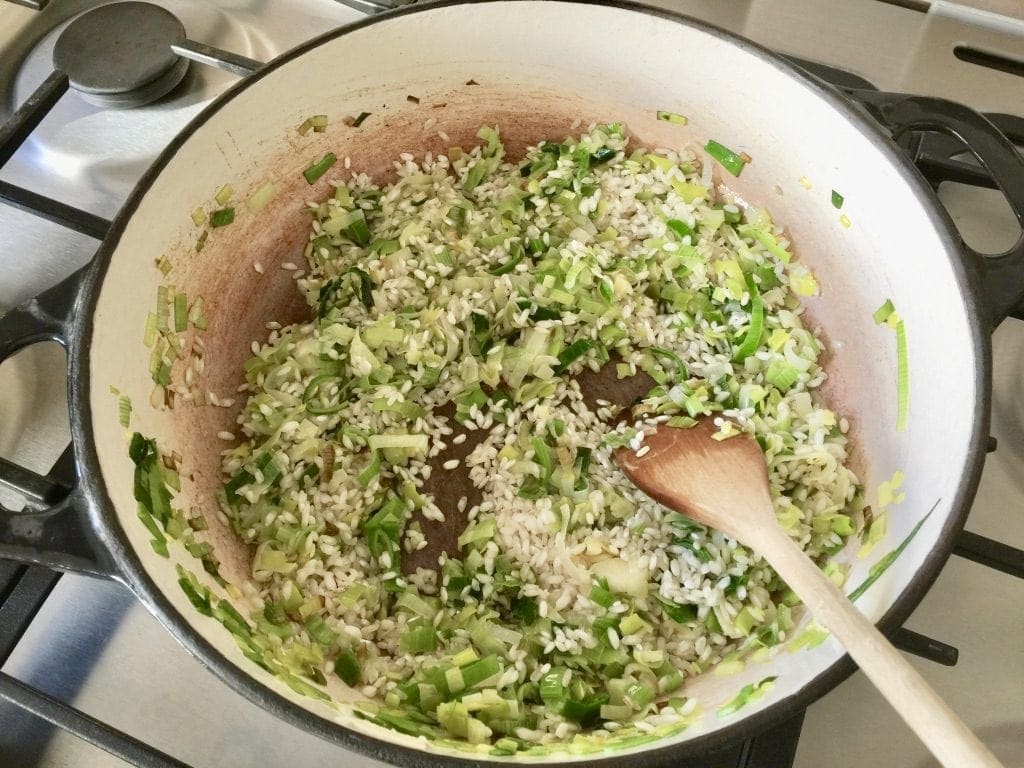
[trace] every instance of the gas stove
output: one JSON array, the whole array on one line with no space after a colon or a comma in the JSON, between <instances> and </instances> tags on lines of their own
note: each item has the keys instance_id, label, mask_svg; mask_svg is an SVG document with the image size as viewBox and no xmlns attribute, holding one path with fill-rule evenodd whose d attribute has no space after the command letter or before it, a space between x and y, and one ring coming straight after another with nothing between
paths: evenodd
<instances>
[{"instance_id":1,"label":"gas stove","mask_svg":"<svg viewBox=\"0 0 1024 768\"><path fill-rule=\"evenodd\" d=\"M108 222L155 155L204 105L262 62L325 30L360 18L384 0L293 0L257 1L155 0L163 11L123 28L83 13L103 4L86 0L20 0L20 6L0 2L0 123L35 94L38 120L21 143L0 127L0 214L0 313L18 305L88 263ZM234 693L184 651L126 589L112 582L0 563L0 767L261 766L380 765L286 725ZM917 656L913 663L1008 767L1024 768L1024 642L1024 351L1024 323L1010 320L994 333L993 447L964 537L938 581L894 641ZM1024 116L1024 7L1012 0L980 2L1002 14L938 0L845 0L667 0L656 3L723 26L804 63L826 80L951 98L988 113ZM935 763L862 675L854 675L806 712L776 729L680 768L805 768L879 765L921 768ZM0 368L0 457L60 481L70 471L63 353L52 343L26 348ZM1018 228L1000 195L988 188L946 182L938 190L966 240L979 251L1000 252L1016 240ZM83 61L75 41L102 34L106 54ZM0 503L16 508L22 502L0 487ZM1024 140L1024 120L1004 124ZM68 76L55 75L54 56Z\"/></svg>"}]
</instances>

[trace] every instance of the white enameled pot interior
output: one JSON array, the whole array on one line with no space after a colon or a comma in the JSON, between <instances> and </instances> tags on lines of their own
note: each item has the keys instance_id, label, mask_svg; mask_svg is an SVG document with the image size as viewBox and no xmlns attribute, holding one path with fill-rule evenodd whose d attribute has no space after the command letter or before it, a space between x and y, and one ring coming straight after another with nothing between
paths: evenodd
<instances>
[{"instance_id":1,"label":"white enameled pot interior","mask_svg":"<svg viewBox=\"0 0 1024 768\"><path fill-rule=\"evenodd\" d=\"M300 171L329 149L369 172L385 173L389 156L470 145L480 123L499 124L512 154L543 138L562 139L576 122L621 120L641 143L657 146L701 145L710 137L754 157L739 179L722 178L748 203L766 207L787 227L799 258L814 270L822 296L808 302L809 315L830 342L828 397L852 425L857 463L870 503L879 483L902 469L907 500L891 509L888 534L868 559L854 557L855 544L837 556L851 563L850 586L862 582L872 564L893 548L934 505L934 512L900 558L857 603L868 616L877 620L905 589L936 542L965 473L977 392L970 320L949 252L933 216L892 157L809 84L756 51L693 23L625 8L546 2L494 2L423 9L344 33L272 68L195 125L140 199L110 259L97 302L89 356L91 423L106 488L119 521L146 574L179 615L232 665L317 716L365 733L427 751L440 748L354 718L345 700L353 695L339 682L328 687L337 705L302 697L244 658L225 628L195 611L177 585L176 562L204 576L197 562L174 544L168 560L155 554L136 512L125 430L119 426L111 384L129 395L135 407L132 427L184 456L183 487L175 505L205 511L226 577L242 586L247 578L247 554L217 520L213 493L219 481L219 430L231 427L235 411L203 405L157 410L148 405L153 387L142 332L162 280L206 299L206 368L201 385L225 396L235 389L251 340L265 338L264 322L299 317L303 303L281 262L301 262L308 221L302 204L329 194L328 179L345 172L340 165L310 189ZM773 658L727 678L710 673L686 683L685 694L700 701L704 718L672 740L680 743L728 726L797 692L842 655L839 645L830 640L811 651L788 652L783 645ZM270 178L280 190L269 207L254 215L239 203L236 223L213 232L199 254L189 212L231 182L239 202ZM890 297L906 323L910 356L910 423L897 434L895 333L872 322L872 312ZM773 691L727 719L715 711L744 685L777 675ZM295 129L308 115L328 113L327 132L302 136ZM655 120L658 108L688 115L686 128ZM848 228L829 200L832 188L844 194ZM163 254L174 264L166 280L153 263ZM346 125L343 117L372 112L360 129Z\"/></svg>"}]
</instances>

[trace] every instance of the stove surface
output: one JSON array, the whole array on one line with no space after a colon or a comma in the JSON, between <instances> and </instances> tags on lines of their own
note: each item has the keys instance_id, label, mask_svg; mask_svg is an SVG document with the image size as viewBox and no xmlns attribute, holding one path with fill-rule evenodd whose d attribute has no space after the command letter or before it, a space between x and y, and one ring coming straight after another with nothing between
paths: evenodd
<instances>
[{"instance_id":1,"label":"stove surface","mask_svg":"<svg viewBox=\"0 0 1024 768\"><path fill-rule=\"evenodd\" d=\"M182 82L160 101L137 109L111 109L92 105L75 93L67 92L0 173L2 179L106 218L112 218L136 182L158 153L204 106L238 80L236 75L192 62ZM170 10L183 24L188 38L263 62L322 32L364 16L333 0L234 0L222 4L198 0L162 0L158 4ZM5 253L0 256L0 308L6 309L25 300L88 261L96 247L94 241L53 224L40 228L33 216L8 209L0 210L0 230L4 231ZM53 0L42 13L0 4L0 115L5 117L53 71L52 59L54 43L73 18L100 3L83 0ZM23 253L35 254L32 260L23 259Z\"/></svg>"},{"instance_id":2,"label":"stove surface","mask_svg":"<svg viewBox=\"0 0 1024 768\"><path fill-rule=\"evenodd\" d=\"M229 766L378 766L277 720L234 693L186 653L122 586L83 577L63 576L2 670L198 768ZM1024 50L1024 23L984 16L966 25L961 11L937 2L928 14L871 0L733 0L667 0L657 3L727 27L778 51L848 69L885 89L945 96L984 110L1024 114L1024 78L957 60L952 51L957 44L1020 59ZM1024 642L1024 582L954 557L907 626L960 648L960 663L953 669L914 659L924 676L1010 768L1024 768ZM0 178L109 218L160 148L205 104L236 81L231 75L192 63L184 82L157 104L129 111L102 110L68 92L5 169ZM920 768L937 764L859 673L808 710L795 764L801 768L878 765ZM990 457L967 529L1024 548L1024 323L1009 320L994 335L995 371L992 432L1000 446ZM189 38L263 61L327 28L361 17L333 0L236 0L215 4L199 0L157 0L181 18ZM27 349L0 369L0 455L45 472L68 442L63 353L52 344ZM42 290L88 261L96 241L0 205L0 313ZM70 19L96 2L52 0L43 13L0 3L0 120L7 116L49 73L53 42ZM125 763L0 700L0 766L107 768ZM1018 228L996 193L948 184L940 192L967 240L982 250L1000 251L1014 240Z\"/></svg>"}]
</instances>

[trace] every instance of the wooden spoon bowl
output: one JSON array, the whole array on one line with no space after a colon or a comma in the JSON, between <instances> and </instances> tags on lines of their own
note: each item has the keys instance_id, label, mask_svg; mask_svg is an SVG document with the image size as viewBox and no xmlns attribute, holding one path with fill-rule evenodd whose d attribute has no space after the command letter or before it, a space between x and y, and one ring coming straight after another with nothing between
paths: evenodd
<instances>
[{"instance_id":1,"label":"wooden spoon bowl","mask_svg":"<svg viewBox=\"0 0 1024 768\"><path fill-rule=\"evenodd\" d=\"M712 418L704 418L690 430L662 426L646 436L638 451L620 447L615 453L616 462L637 487L663 505L737 539L763 556L804 602L816 619L833 633L872 682L943 765L949 768L997 768L1001 764L877 629L822 572L776 522L764 453L753 438L745 434L722 439Z\"/></svg>"}]
</instances>

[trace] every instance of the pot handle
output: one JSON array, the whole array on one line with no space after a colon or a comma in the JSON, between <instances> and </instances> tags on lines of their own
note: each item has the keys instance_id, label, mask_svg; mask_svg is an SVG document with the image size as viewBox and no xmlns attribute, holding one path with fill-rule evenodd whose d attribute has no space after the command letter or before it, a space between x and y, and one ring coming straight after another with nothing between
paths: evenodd
<instances>
[{"instance_id":1,"label":"pot handle","mask_svg":"<svg viewBox=\"0 0 1024 768\"><path fill-rule=\"evenodd\" d=\"M852 89L844 91L888 130L896 141L916 135L926 137L937 133L954 140L973 155L1007 200L1022 230L1017 242L1003 253L991 255L979 253L964 243L963 247L978 271L983 299L993 329L1009 316L1024 319L1024 159L1009 138L986 117L964 105L939 98ZM973 166L943 158L929 157L928 142L918 138L910 147L912 159L922 168L927 167L929 180L957 180L963 171L979 170Z\"/></svg>"},{"instance_id":2,"label":"pot handle","mask_svg":"<svg viewBox=\"0 0 1024 768\"><path fill-rule=\"evenodd\" d=\"M0 558L95 576L110 577L116 572L113 563L98 541L89 520L87 501L78 487L72 445L68 447L47 476L42 476L0 457L0 485L11 488L25 498L25 505L20 511L11 510L0 504ZM45 341L55 341L67 347L71 322L87 267L83 267L62 282L0 318L0 364L24 347Z\"/></svg>"}]
</instances>

